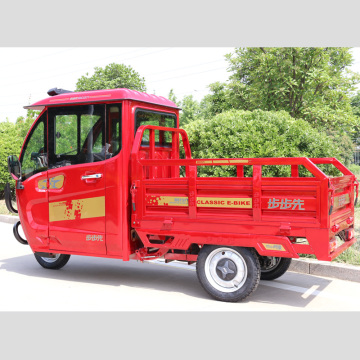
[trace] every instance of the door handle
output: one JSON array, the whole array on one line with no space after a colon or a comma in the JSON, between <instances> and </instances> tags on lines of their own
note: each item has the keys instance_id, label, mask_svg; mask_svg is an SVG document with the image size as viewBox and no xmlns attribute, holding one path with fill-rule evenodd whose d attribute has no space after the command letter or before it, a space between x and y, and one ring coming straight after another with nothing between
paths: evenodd
<instances>
[{"instance_id":1,"label":"door handle","mask_svg":"<svg viewBox=\"0 0 360 360\"><path fill-rule=\"evenodd\" d=\"M83 175L81 178L81 180L93 179L97 179L102 178L103 175L99 173L97 174Z\"/></svg>"}]
</instances>

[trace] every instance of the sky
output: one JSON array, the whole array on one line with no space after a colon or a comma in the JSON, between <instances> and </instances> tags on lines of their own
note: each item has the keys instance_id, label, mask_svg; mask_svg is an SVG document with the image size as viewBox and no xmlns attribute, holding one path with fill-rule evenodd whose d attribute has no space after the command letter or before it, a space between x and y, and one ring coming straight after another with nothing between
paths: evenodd
<instances>
[{"instance_id":1,"label":"sky","mask_svg":"<svg viewBox=\"0 0 360 360\"><path fill-rule=\"evenodd\" d=\"M68 90L75 90L77 80L87 73L92 76L95 66L102 67L114 62L129 65L145 79L148 93L168 97L171 88L179 100L186 95L193 95L195 99L199 101L209 92L208 85L216 81L226 81L230 75L227 71L228 64L225 59L225 54L231 53L234 49L230 47L111 47L88 48L81 47L0 47L0 121L8 120L14 123L19 116L26 116L26 110L22 107L48 97L47 92L50 88L56 87ZM354 60L352 70L360 73L360 48L353 48Z\"/></svg>"},{"instance_id":2,"label":"sky","mask_svg":"<svg viewBox=\"0 0 360 360\"><path fill-rule=\"evenodd\" d=\"M143 48L129 47L95 48L73 47L64 48L60 47L18 48L12 48L0 47L0 121L8 120L15 122L18 116L26 116L26 111L22 107L48 97L47 92L50 88L56 87L68 90L75 90L77 80L87 73L92 76L95 67L103 67L114 62L129 65L143 77L144 77L148 93L167 97L172 88L178 99L182 99L186 95L192 94L195 99L200 100L208 93L208 85L216 81L226 81L229 75L227 71L227 64L224 55L231 52L235 48L225 47L213 48L147 47Z\"/></svg>"}]
</instances>

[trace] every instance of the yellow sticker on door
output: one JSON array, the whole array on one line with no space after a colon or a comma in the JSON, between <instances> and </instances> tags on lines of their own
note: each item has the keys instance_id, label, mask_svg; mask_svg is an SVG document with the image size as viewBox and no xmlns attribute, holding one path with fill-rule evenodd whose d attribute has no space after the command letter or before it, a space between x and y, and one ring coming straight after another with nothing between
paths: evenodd
<instances>
[{"instance_id":1,"label":"yellow sticker on door","mask_svg":"<svg viewBox=\"0 0 360 360\"><path fill-rule=\"evenodd\" d=\"M59 175L51 178L49 178L49 188L52 189L61 189L63 186L64 181L64 177L63 175Z\"/></svg>"},{"instance_id":2,"label":"yellow sticker on door","mask_svg":"<svg viewBox=\"0 0 360 360\"><path fill-rule=\"evenodd\" d=\"M64 179L65 179L63 175L57 175L57 176L49 178L49 189L60 189L62 188L64 183ZM47 188L47 179L42 179L38 181L38 188L42 190L46 190Z\"/></svg>"},{"instance_id":3,"label":"yellow sticker on door","mask_svg":"<svg viewBox=\"0 0 360 360\"><path fill-rule=\"evenodd\" d=\"M58 202L53 202L49 203L49 221L52 222L56 221L73 220L92 218L101 217L105 217L105 196L89 198L75 200L71 200Z\"/></svg>"}]
</instances>

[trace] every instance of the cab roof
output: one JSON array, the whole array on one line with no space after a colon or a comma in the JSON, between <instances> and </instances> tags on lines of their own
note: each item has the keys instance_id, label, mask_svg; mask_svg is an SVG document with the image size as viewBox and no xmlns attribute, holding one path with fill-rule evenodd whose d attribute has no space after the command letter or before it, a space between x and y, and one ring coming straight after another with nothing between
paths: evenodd
<instances>
[{"instance_id":1,"label":"cab roof","mask_svg":"<svg viewBox=\"0 0 360 360\"><path fill-rule=\"evenodd\" d=\"M129 89L121 88L119 89L114 89L78 92L70 92L48 97L31 105L24 106L25 109L39 110L43 110L45 106L53 106L74 104L81 103L87 103L104 102L120 100L133 100L179 109L175 103L163 97L149 94Z\"/></svg>"}]
</instances>

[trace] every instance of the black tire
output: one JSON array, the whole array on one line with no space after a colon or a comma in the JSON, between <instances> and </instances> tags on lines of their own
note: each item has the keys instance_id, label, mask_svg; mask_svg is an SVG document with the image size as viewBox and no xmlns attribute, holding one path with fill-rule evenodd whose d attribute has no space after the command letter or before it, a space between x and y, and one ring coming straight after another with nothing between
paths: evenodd
<instances>
[{"instance_id":1,"label":"black tire","mask_svg":"<svg viewBox=\"0 0 360 360\"><path fill-rule=\"evenodd\" d=\"M261 268L261 274L260 279L263 280L273 280L278 278L284 274L288 269L291 263L292 259L290 258L279 258L273 257L259 256L259 260Z\"/></svg>"},{"instance_id":2,"label":"black tire","mask_svg":"<svg viewBox=\"0 0 360 360\"><path fill-rule=\"evenodd\" d=\"M28 242L20 236L19 231L18 229L21 224L21 222L19 221L15 223L13 227L13 232L14 236L18 242L24 245L28 245Z\"/></svg>"},{"instance_id":3,"label":"black tire","mask_svg":"<svg viewBox=\"0 0 360 360\"><path fill-rule=\"evenodd\" d=\"M70 255L62 254L53 254L57 257L53 258L41 256L39 254L35 253L34 254L34 255L39 264L43 267L47 269L51 269L56 270L61 268L65 266L69 260L70 259Z\"/></svg>"},{"instance_id":4,"label":"black tire","mask_svg":"<svg viewBox=\"0 0 360 360\"><path fill-rule=\"evenodd\" d=\"M260 280L260 266L258 258L253 249L249 248L205 245L200 251L197 260L196 268L198 278L203 288L213 297L218 300L228 302L236 302L245 299L256 290Z\"/></svg>"}]
</instances>

